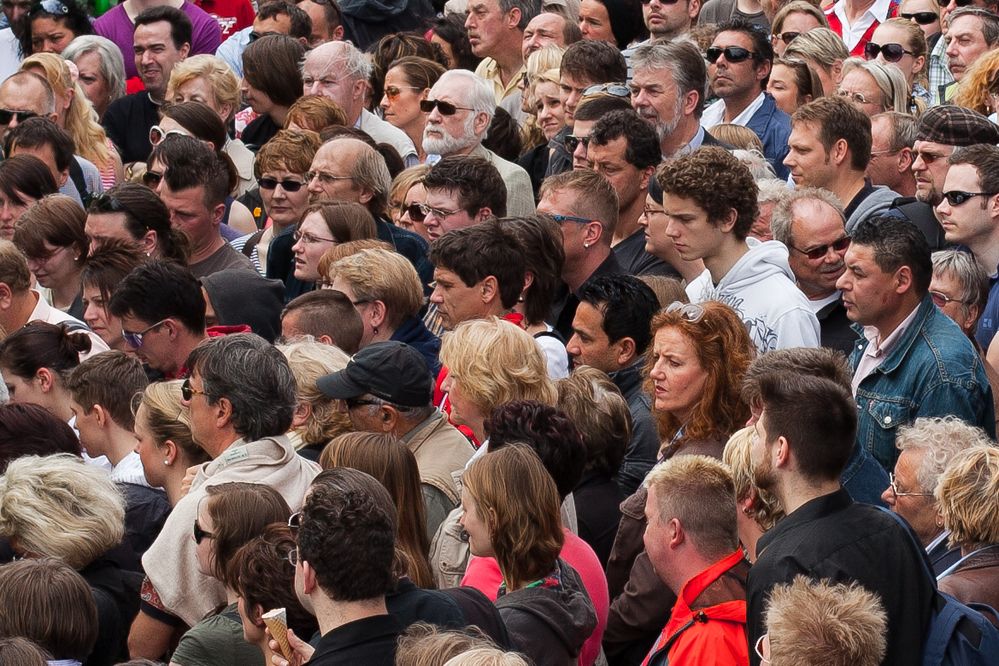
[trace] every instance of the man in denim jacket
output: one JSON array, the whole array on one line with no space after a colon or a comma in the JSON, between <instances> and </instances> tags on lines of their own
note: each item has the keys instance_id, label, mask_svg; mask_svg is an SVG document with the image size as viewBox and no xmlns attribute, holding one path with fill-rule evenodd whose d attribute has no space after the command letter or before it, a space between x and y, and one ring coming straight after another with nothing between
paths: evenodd
<instances>
[{"instance_id":1,"label":"man in denim jacket","mask_svg":"<svg viewBox=\"0 0 999 666\"><path fill-rule=\"evenodd\" d=\"M894 446L897 427L912 423L917 417L953 415L986 431L991 438L995 436L994 405L980 355L955 324L935 307L927 293L932 271L930 251L921 232L907 221L889 217L876 217L859 223L852 235L852 243L845 257L847 270L837 283L848 315L862 335L850 358L854 371L853 392L858 404L858 444L870 451L886 470L893 470L898 453Z\"/></svg>"}]
</instances>

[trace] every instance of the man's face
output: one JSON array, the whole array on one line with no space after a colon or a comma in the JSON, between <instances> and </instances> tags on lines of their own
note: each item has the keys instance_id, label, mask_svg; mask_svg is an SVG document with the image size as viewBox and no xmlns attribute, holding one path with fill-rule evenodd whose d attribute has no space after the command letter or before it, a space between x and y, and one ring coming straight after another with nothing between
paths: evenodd
<instances>
[{"instance_id":1,"label":"man's face","mask_svg":"<svg viewBox=\"0 0 999 666\"><path fill-rule=\"evenodd\" d=\"M944 38L947 42L946 54L948 58L948 67L955 80L960 81L964 76L969 67L983 54L991 48L984 38L982 21L979 17L966 15L958 17L950 22L949 28Z\"/></svg>"},{"instance_id":2,"label":"man's face","mask_svg":"<svg viewBox=\"0 0 999 666\"><path fill-rule=\"evenodd\" d=\"M478 118L476 113L469 108L458 108L453 115L443 115L438 106L427 115L424 133L423 147L426 152L441 155L460 154L468 152L480 142L481 137L488 125L483 114ZM456 107L469 107L462 81L456 78L440 81L430 90L428 99L448 102Z\"/></svg>"},{"instance_id":3,"label":"man's face","mask_svg":"<svg viewBox=\"0 0 999 666\"><path fill-rule=\"evenodd\" d=\"M663 524L658 506L659 502L658 493L656 487L649 487L644 510L647 524L643 537L645 548L649 561L653 568L660 577L671 568L671 552L668 544L669 538L666 532L666 525Z\"/></svg>"},{"instance_id":4,"label":"man's face","mask_svg":"<svg viewBox=\"0 0 999 666\"><path fill-rule=\"evenodd\" d=\"M189 411L191 435L196 444L204 446L214 439L216 428L215 420L212 414L211 406L204 392L204 382L199 373L194 372L188 380L193 392L190 400L182 400L182 404Z\"/></svg>"},{"instance_id":5,"label":"man's face","mask_svg":"<svg viewBox=\"0 0 999 666\"><path fill-rule=\"evenodd\" d=\"M949 168L947 159L955 150L955 146L926 141L917 140L914 145L914 159L911 167L916 179L916 198L920 201L935 207L942 199L942 194L945 181Z\"/></svg>"},{"instance_id":6,"label":"man's face","mask_svg":"<svg viewBox=\"0 0 999 666\"><path fill-rule=\"evenodd\" d=\"M818 128L814 123L804 122L792 123L792 130L788 141L789 151L784 163L790 170L792 179L797 187L829 187L836 175L836 167L832 164L829 153L821 142Z\"/></svg>"},{"instance_id":7,"label":"man's face","mask_svg":"<svg viewBox=\"0 0 999 666\"><path fill-rule=\"evenodd\" d=\"M700 0L692 0L688 2L681 0L671 3L665 3L658 0L652 0L642 4L644 22L649 31L652 38L656 40L668 40L688 31L692 23L696 18L700 10Z\"/></svg>"},{"instance_id":8,"label":"man's face","mask_svg":"<svg viewBox=\"0 0 999 666\"><path fill-rule=\"evenodd\" d=\"M289 35L291 31L291 18L286 14L278 14L269 18L261 18L258 16L253 23L253 31L259 37L276 34L283 35Z\"/></svg>"},{"instance_id":9,"label":"man's face","mask_svg":"<svg viewBox=\"0 0 999 666\"><path fill-rule=\"evenodd\" d=\"M634 205L635 201L644 197L648 183L648 172L638 168L626 160L626 155L628 140L623 136L609 141L606 145L601 145L591 142L588 151L588 160L594 170L609 181L617 194L619 199L619 210L623 211Z\"/></svg>"},{"instance_id":10,"label":"man's face","mask_svg":"<svg viewBox=\"0 0 999 666\"><path fill-rule=\"evenodd\" d=\"M847 248L837 251L833 245L846 239L844 223L837 211L824 202L811 199L797 201L792 208L791 232L793 248L789 248L789 263L800 289L810 298L820 298L832 294L836 288L836 282L845 270L844 256ZM819 258L809 258L808 253L826 247L826 252Z\"/></svg>"},{"instance_id":11,"label":"man's face","mask_svg":"<svg viewBox=\"0 0 999 666\"><path fill-rule=\"evenodd\" d=\"M898 152L889 152L890 148L889 143L891 131L891 122L883 116L872 118L872 155L866 173L874 185L882 185L893 189L901 180L901 175L898 168L900 156Z\"/></svg>"},{"instance_id":12,"label":"man's face","mask_svg":"<svg viewBox=\"0 0 999 666\"><path fill-rule=\"evenodd\" d=\"M32 3L30 0L3 0L0 5L4 14L8 20L10 26L16 25L21 18L27 14L31 7Z\"/></svg>"},{"instance_id":13,"label":"man's face","mask_svg":"<svg viewBox=\"0 0 999 666\"><path fill-rule=\"evenodd\" d=\"M323 53L312 53L306 57L303 66L303 91L305 95L321 95L334 101L344 109L349 119L353 117L355 108L359 106L364 90L364 86L357 86L358 82L347 73L346 62L342 57L331 57Z\"/></svg>"},{"instance_id":14,"label":"man's face","mask_svg":"<svg viewBox=\"0 0 999 666\"><path fill-rule=\"evenodd\" d=\"M68 170L60 171L56 163L55 153L51 145L45 144L29 148L20 146L15 146L10 153L10 157L21 155L30 155L35 157L44 163L52 175L55 181L60 187L65 183L68 178Z\"/></svg>"},{"instance_id":15,"label":"man's face","mask_svg":"<svg viewBox=\"0 0 999 666\"><path fill-rule=\"evenodd\" d=\"M431 189L426 191L426 204L430 209L425 216L424 225L431 240L435 240L450 231L468 227L474 225L478 220L461 206L459 192L455 190L439 189Z\"/></svg>"},{"instance_id":16,"label":"man's face","mask_svg":"<svg viewBox=\"0 0 999 666\"><path fill-rule=\"evenodd\" d=\"M582 0L579 7L579 28L584 40L604 41L616 45L616 41L607 7L599 0Z\"/></svg>"},{"instance_id":17,"label":"man's face","mask_svg":"<svg viewBox=\"0 0 999 666\"><path fill-rule=\"evenodd\" d=\"M752 57L740 62L730 62L725 55L721 55L715 63L709 63L708 72L711 87L716 96L723 99L762 91L761 82L765 80L772 66L768 62L756 63ZM739 47L754 52L753 40L743 32L726 31L718 34L715 38L712 45L719 48Z\"/></svg>"},{"instance_id":18,"label":"man's face","mask_svg":"<svg viewBox=\"0 0 999 666\"><path fill-rule=\"evenodd\" d=\"M194 248L203 248L210 244L214 236L219 235L218 223L211 209L205 204L205 193L203 185L174 192L170 189L164 177L160 197L169 211L171 228L184 234Z\"/></svg>"},{"instance_id":19,"label":"man's face","mask_svg":"<svg viewBox=\"0 0 999 666\"><path fill-rule=\"evenodd\" d=\"M845 256L846 270L837 282L837 288L843 292L843 302L850 320L863 325L877 326L885 315L893 310L898 298L895 291L898 286L897 273L884 273L874 261L874 249L870 246L860 245L852 243Z\"/></svg>"},{"instance_id":20,"label":"man's face","mask_svg":"<svg viewBox=\"0 0 999 666\"><path fill-rule=\"evenodd\" d=\"M947 242L969 246L974 251L983 251L993 244L999 228L996 218L999 214L999 205L996 195L989 196L975 196L960 204L953 205L944 197L936 208L937 215L944 230ZM950 167L946 175L944 191L956 191L977 193L983 191L977 169L971 164L958 164Z\"/></svg>"},{"instance_id":21,"label":"man's face","mask_svg":"<svg viewBox=\"0 0 999 666\"><path fill-rule=\"evenodd\" d=\"M435 286L430 298L431 302L436 304L445 330L452 330L459 324L465 321L485 317L488 313L488 309L481 299L481 284L468 286L455 272L438 266L434 271Z\"/></svg>"},{"instance_id":22,"label":"man's face","mask_svg":"<svg viewBox=\"0 0 999 666\"><path fill-rule=\"evenodd\" d=\"M509 32L516 29L516 24L519 19L519 15L512 11L504 13L500 7L498 0L471 0L467 7L468 12L465 24L473 53L478 57L493 57L502 46Z\"/></svg>"},{"instance_id":23,"label":"man's face","mask_svg":"<svg viewBox=\"0 0 999 666\"><path fill-rule=\"evenodd\" d=\"M172 40L170 22L160 21L154 23L136 26L133 37L135 64L145 88L155 95L162 96L165 92L174 65L185 59L189 51L189 44L184 44L178 49Z\"/></svg>"},{"instance_id":24,"label":"man's face","mask_svg":"<svg viewBox=\"0 0 999 666\"><path fill-rule=\"evenodd\" d=\"M574 118L574 112L580 101L585 90L596 83L584 78L578 78L562 70L560 77L560 98L565 111L567 124L572 125Z\"/></svg>"},{"instance_id":25,"label":"man's face","mask_svg":"<svg viewBox=\"0 0 999 666\"><path fill-rule=\"evenodd\" d=\"M713 257L720 246L725 234L720 227L708 220L707 213L694 200L669 193L664 193L663 207L667 220L665 234L672 241L677 252L683 260L688 261Z\"/></svg>"},{"instance_id":26,"label":"man's face","mask_svg":"<svg viewBox=\"0 0 999 666\"><path fill-rule=\"evenodd\" d=\"M580 264L585 258L586 250L583 246L586 234L586 225L568 220L560 223L565 259L564 272ZM537 207L539 213L551 215L572 215L575 208L576 193L571 190L551 190L545 193Z\"/></svg>"},{"instance_id":27,"label":"man's face","mask_svg":"<svg viewBox=\"0 0 999 666\"><path fill-rule=\"evenodd\" d=\"M126 229L126 214L121 212L114 212L110 213L88 213L85 225L85 231L91 252L102 242L112 239L117 239L129 242L135 242Z\"/></svg>"},{"instance_id":28,"label":"man's face","mask_svg":"<svg viewBox=\"0 0 999 666\"><path fill-rule=\"evenodd\" d=\"M639 115L654 126L660 141L672 134L683 119L684 101L677 88L669 71L661 69L637 69L630 84L632 106Z\"/></svg>"},{"instance_id":29,"label":"man's face","mask_svg":"<svg viewBox=\"0 0 999 666\"><path fill-rule=\"evenodd\" d=\"M576 364L588 365L609 374L621 370L620 355L620 344L611 343L603 328L604 316L602 310L587 302L581 302L576 311L572 324L572 335L567 343L566 348Z\"/></svg>"},{"instance_id":30,"label":"man's face","mask_svg":"<svg viewBox=\"0 0 999 666\"><path fill-rule=\"evenodd\" d=\"M92 409L88 410L74 400L71 400L70 406L75 418L75 427L79 433L80 442L89 456L94 457L106 455L105 442L105 434L98 421L96 410Z\"/></svg>"},{"instance_id":31,"label":"man's face","mask_svg":"<svg viewBox=\"0 0 999 666\"><path fill-rule=\"evenodd\" d=\"M550 13L541 13L533 18L525 28L522 43L522 55L525 62L530 53L538 50L547 45L552 44L565 48L564 35L565 18L558 14Z\"/></svg>"},{"instance_id":32,"label":"man's face","mask_svg":"<svg viewBox=\"0 0 999 666\"><path fill-rule=\"evenodd\" d=\"M142 333L142 344L138 347L132 348L139 359L154 369L166 373L172 373L177 371L183 361L176 359L176 347L169 334L167 325L161 325L149 328L158 322L148 322L130 315L121 318L121 329L130 333Z\"/></svg>"},{"instance_id":33,"label":"man's face","mask_svg":"<svg viewBox=\"0 0 999 666\"><path fill-rule=\"evenodd\" d=\"M349 176L352 172L355 159L353 152L335 149L338 142L334 141L323 145L314 157L311 168L312 178L308 183L309 199L314 202L326 199L336 201L362 203L363 191Z\"/></svg>"},{"instance_id":34,"label":"man's face","mask_svg":"<svg viewBox=\"0 0 999 666\"><path fill-rule=\"evenodd\" d=\"M894 470L895 486L902 495L898 495L891 486L887 486L881 497L891 510L906 520L916 533L922 543L927 544L942 530L935 524L939 516L931 489L923 489L918 482L918 472L926 453L925 449L913 448L902 451L896 461ZM914 495L908 493L920 493Z\"/></svg>"},{"instance_id":35,"label":"man's face","mask_svg":"<svg viewBox=\"0 0 999 666\"><path fill-rule=\"evenodd\" d=\"M936 305L944 314L955 322L966 334L975 332L973 328L977 322L979 311L977 306L967 304L963 301L965 288L960 279L951 271L942 271L934 270L929 287L929 291Z\"/></svg>"},{"instance_id":36,"label":"man's face","mask_svg":"<svg viewBox=\"0 0 999 666\"><path fill-rule=\"evenodd\" d=\"M49 113L44 86L40 81L26 78L22 80L7 80L0 87L0 110L20 112L37 116L43 116L55 120L55 113ZM8 125L2 128L4 134L18 125L17 115L12 115Z\"/></svg>"},{"instance_id":37,"label":"man's face","mask_svg":"<svg viewBox=\"0 0 999 666\"><path fill-rule=\"evenodd\" d=\"M311 32L309 42L309 47L314 48L326 42L342 39L343 33L342 25L331 28L326 17L326 11L325 6L311 0L305 0L297 5L298 7L307 13L311 20Z\"/></svg>"},{"instance_id":38,"label":"man's face","mask_svg":"<svg viewBox=\"0 0 999 666\"><path fill-rule=\"evenodd\" d=\"M597 120L579 120L574 122L572 136L576 137L578 142L572 153L573 170L589 168L589 137Z\"/></svg>"}]
</instances>

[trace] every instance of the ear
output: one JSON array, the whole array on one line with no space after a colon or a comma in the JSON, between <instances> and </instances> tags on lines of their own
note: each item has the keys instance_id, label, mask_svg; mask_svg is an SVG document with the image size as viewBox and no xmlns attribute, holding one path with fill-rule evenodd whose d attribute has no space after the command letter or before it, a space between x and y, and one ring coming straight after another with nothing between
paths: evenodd
<instances>
[{"instance_id":1,"label":"ear","mask_svg":"<svg viewBox=\"0 0 999 666\"><path fill-rule=\"evenodd\" d=\"M843 76L843 61L839 59L835 59L831 67L831 75L833 83L837 86L841 83ZM831 95L835 91L827 92L827 95Z\"/></svg>"},{"instance_id":2,"label":"ear","mask_svg":"<svg viewBox=\"0 0 999 666\"><path fill-rule=\"evenodd\" d=\"M13 292L7 283L0 282L0 310L5 310L10 309L13 301Z\"/></svg>"},{"instance_id":3,"label":"ear","mask_svg":"<svg viewBox=\"0 0 999 666\"><path fill-rule=\"evenodd\" d=\"M46 115L47 118L53 122L56 123L58 118L58 114L54 112L53 113L47 114Z\"/></svg>"},{"instance_id":4,"label":"ear","mask_svg":"<svg viewBox=\"0 0 999 666\"><path fill-rule=\"evenodd\" d=\"M517 28L522 16L520 8L515 7L509 11L506 17L506 22L507 26L511 29L515 29Z\"/></svg>"},{"instance_id":5,"label":"ear","mask_svg":"<svg viewBox=\"0 0 999 666\"><path fill-rule=\"evenodd\" d=\"M366 206L369 201L373 198L374 194L369 188L365 187L363 187L359 196L359 203L360 203Z\"/></svg>"},{"instance_id":6,"label":"ear","mask_svg":"<svg viewBox=\"0 0 999 666\"><path fill-rule=\"evenodd\" d=\"M186 59L190 53L191 45L188 43L184 43L178 51L181 56L181 60Z\"/></svg>"},{"instance_id":7,"label":"ear","mask_svg":"<svg viewBox=\"0 0 999 666\"><path fill-rule=\"evenodd\" d=\"M632 337L624 337L613 343L617 348L617 362L622 368L633 360L636 354L636 344Z\"/></svg>"},{"instance_id":8,"label":"ear","mask_svg":"<svg viewBox=\"0 0 999 666\"><path fill-rule=\"evenodd\" d=\"M682 525L678 519L674 518L667 523L665 531L668 545L671 549L675 549L685 542L685 534Z\"/></svg>"},{"instance_id":9,"label":"ear","mask_svg":"<svg viewBox=\"0 0 999 666\"><path fill-rule=\"evenodd\" d=\"M583 231L583 240L587 245L591 247L598 243L604 234L604 228L602 224L596 220L585 225Z\"/></svg>"},{"instance_id":10,"label":"ear","mask_svg":"<svg viewBox=\"0 0 999 666\"><path fill-rule=\"evenodd\" d=\"M769 61L764 61L757 66L755 72L756 79L761 82L767 79L770 74L772 67L772 63Z\"/></svg>"},{"instance_id":11,"label":"ear","mask_svg":"<svg viewBox=\"0 0 999 666\"><path fill-rule=\"evenodd\" d=\"M97 420L99 426L103 428L107 426L111 421L110 415L104 407L98 404L94 404L91 410Z\"/></svg>"},{"instance_id":12,"label":"ear","mask_svg":"<svg viewBox=\"0 0 999 666\"><path fill-rule=\"evenodd\" d=\"M897 166L896 167L898 173L908 173L914 160L912 150L910 147L903 147L898 153L896 157Z\"/></svg>"},{"instance_id":13,"label":"ear","mask_svg":"<svg viewBox=\"0 0 999 666\"><path fill-rule=\"evenodd\" d=\"M978 320L981 314L981 310L979 304L972 304L967 306L968 317L968 321L977 323Z\"/></svg>"},{"instance_id":14,"label":"ear","mask_svg":"<svg viewBox=\"0 0 999 666\"><path fill-rule=\"evenodd\" d=\"M220 203L213 208L212 213L212 219L214 224L220 225L223 219L225 212L225 203Z\"/></svg>"},{"instance_id":15,"label":"ear","mask_svg":"<svg viewBox=\"0 0 999 666\"><path fill-rule=\"evenodd\" d=\"M483 304L490 304L495 301L499 301L500 297L499 287L497 278L490 274L479 283L480 298Z\"/></svg>"},{"instance_id":16,"label":"ear","mask_svg":"<svg viewBox=\"0 0 999 666\"><path fill-rule=\"evenodd\" d=\"M163 322L163 327L166 329L172 340L176 340L178 338L180 333L180 329L176 322L171 319L167 319L167 320Z\"/></svg>"},{"instance_id":17,"label":"ear","mask_svg":"<svg viewBox=\"0 0 999 666\"><path fill-rule=\"evenodd\" d=\"M786 468L790 463L791 453L789 443L784 436L779 436L773 447L768 449L768 454L776 454L776 459L774 462L774 467L781 468Z\"/></svg>"},{"instance_id":18,"label":"ear","mask_svg":"<svg viewBox=\"0 0 999 666\"><path fill-rule=\"evenodd\" d=\"M724 219L719 222L718 226L721 231L726 233L731 232L738 218L738 213L734 208L729 210Z\"/></svg>"},{"instance_id":19,"label":"ear","mask_svg":"<svg viewBox=\"0 0 999 666\"><path fill-rule=\"evenodd\" d=\"M481 208L476 214L473 219L473 224L477 224L484 221L489 218L493 217L493 213L491 209L487 206Z\"/></svg>"},{"instance_id":20,"label":"ear","mask_svg":"<svg viewBox=\"0 0 999 666\"><path fill-rule=\"evenodd\" d=\"M220 106L219 115L223 118L231 118L233 112L233 107L230 103L225 103ZM304 47L308 45L303 44Z\"/></svg>"},{"instance_id":21,"label":"ear","mask_svg":"<svg viewBox=\"0 0 999 666\"><path fill-rule=\"evenodd\" d=\"M352 94L354 99L363 99L367 92L368 87L368 83L365 79L361 78L356 80L353 85L352 90Z\"/></svg>"},{"instance_id":22,"label":"ear","mask_svg":"<svg viewBox=\"0 0 999 666\"><path fill-rule=\"evenodd\" d=\"M913 278L911 268L903 265L895 272L895 293L899 294L903 294L912 288Z\"/></svg>"},{"instance_id":23,"label":"ear","mask_svg":"<svg viewBox=\"0 0 999 666\"><path fill-rule=\"evenodd\" d=\"M830 159L837 165L841 164L846 158L849 151L849 147L845 139L838 139L833 145L830 151Z\"/></svg>"},{"instance_id":24,"label":"ear","mask_svg":"<svg viewBox=\"0 0 999 666\"><path fill-rule=\"evenodd\" d=\"M687 13L690 19L696 20L699 14L701 8L701 4L700 0L689 0Z\"/></svg>"},{"instance_id":25,"label":"ear","mask_svg":"<svg viewBox=\"0 0 999 666\"><path fill-rule=\"evenodd\" d=\"M489 115L485 113L480 113L476 115L473 125L473 133L477 136L479 136L487 130L491 121Z\"/></svg>"},{"instance_id":26,"label":"ear","mask_svg":"<svg viewBox=\"0 0 999 666\"><path fill-rule=\"evenodd\" d=\"M327 335L322 335L316 340L321 343L327 345L336 346L331 336Z\"/></svg>"},{"instance_id":27,"label":"ear","mask_svg":"<svg viewBox=\"0 0 999 666\"><path fill-rule=\"evenodd\" d=\"M640 182L640 190L643 191L647 190L649 183L650 179L655 171L656 166L651 166L641 171Z\"/></svg>"},{"instance_id":28,"label":"ear","mask_svg":"<svg viewBox=\"0 0 999 666\"><path fill-rule=\"evenodd\" d=\"M386 405L382 405L380 408L380 416L378 425L383 433L391 433L395 427L398 420L398 412L393 407Z\"/></svg>"},{"instance_id":29,"label":"ear","mask_svg":"<svg viewBox=\"0 0 999 666\"><path fill-rule=\"evenodd\" d=\"M175 462L179 452L179 448L177 444L168 439L161 445L160 449L164 456L164 460L171 464Z\"/></svg>"},{"instance_id":30,"label":"ear","mask_svg":"<svg viewBox=\"0 0 999 666\"><path fill-rule=\"evenodd\" d=\"M682 115L687 116L692 116L701 97L701 93L695 90L691 90L686 93L683 100L682 111Z\"/></svg>"},{"instance_id":31,"label":"ear","mask_svg":"<svg viewBox=\"0 0 999 666\"><path fill-rule=\"evenodd\" d=\"M233 409L232 403L225 397L220 397L217 403L212 406L215 410L216 427L220 430L224 429L232 423Z\"/></svg>"},{"instance_id":32,"label":"ear","mask_svg":"<svg viewBox=\"0 0 999 666\"><path fill-rule=\"evenodd\" d=\"M293 418L291 428L294 429L301 427L308 423L312 412L312 405L304 401L297 404L293 413Z\"/></svg>"},{"instance_id":33,"label":"ear","mask_svg":"<svg viewBox=\"0 0 999 666\"><path fill-rule=\"evenodd\" d=\"M318 587L315 572L308 561L302 560L299 566L302 566L302 574L303 592L307 595L313 594Z\"/></svg>"},{"instance_id":34,"label":"ear","mask_svg":"<svg viewBox=\"0 0 999 666\"><path fill-rule=\"evenodd\" d=\"M922 72L923 68L925 64L926 56L919 56L913 60L912 72L914 75Z\"/></svg>"},{"instance_id":35,"label":"ear","mask_svg":"<svg viewBox=\"0 0 999 666\"><path fill-rule=\"evenodd\" d=\"M154 230L148 230L139 243L142 250L147 256L151 256L156 250L158 243L158 232Z\"/></svg>"},{"instance_id":36,"label":"ear","mask_svg":"<svg viewBox=\"0 0 999 666\"><path fill-rule=\"evenodd\" d=\"M367 309L372 327L380 327L385 323L387 314L384 302L380 300L373 300Z\"/></svg>"},{"instance_id":37,"label":"ear","mask_svg":"<svg viewBox=\"0 0 999 666\"><path fill-rule=\"evenodd\" d=\"M342 41L344 36L344 28L341 24L334 29L334 30L331 36L333 41Z\"/></svg>"},{"instance_id":38,"label":"ear","mask_svg":"<svg viewBox=\"0 0 999 666\"><path fill-rule=\"evenodd\" d=\"M59 176L59 180L58 184L61 189L66 183L69 177L69 170L67 169L60 172Z\"/></svg>"},{"instance_id":39,"label":"ear","mask_svg":"<svg viewBox=\"0 0 999 666\"><path fill-rule=\"evenodd\" d=\"M258 604L254 604L250 610L249 617L250 621L257 627L264 627L265 625L262 619L262 616L264 612L262 605Z\"/></svg>"},{"instance_id":40,"label":"ear","mask_svg":"<svg viewBox=\"0 0 999 666\"><path fill-rule=\"evenodd\" d=\"M43 367L38 369L35 377L39 382L42 392L46 393L52 390L55 386L55 374L48 368Z\"/></svg>"}]
</instances>

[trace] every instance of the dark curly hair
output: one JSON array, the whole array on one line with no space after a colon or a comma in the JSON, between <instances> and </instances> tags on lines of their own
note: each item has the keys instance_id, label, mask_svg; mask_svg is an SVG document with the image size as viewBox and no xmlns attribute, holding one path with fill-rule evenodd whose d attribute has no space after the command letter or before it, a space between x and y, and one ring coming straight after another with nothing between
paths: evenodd
<instances>
[{"instance_id":1,"label":"dark curly hair","mask_svg":"<svg viewBox=\"0 0 999 666\"><path fill-rule=\"evenodd\" d=\"M716 147L704 147L689 154L667 162L657 172L656 177L664 193L691 199L707 213L708 221L716 225L723 221L735 210L737 217L732 231L739 240L746 238L753 222L758 215L758 187L747 166L727 150Z\"/></svg>"},{"instance_id":2,"label":"dark curly hair","mask_svg":"<svg viewBox=\"0 0 999 666\"><path fill-rule=\"evenodd\" d=\"M464 15L452 14L435 20L431 26L432 33L450 46L454 62L448 65L452 68L466 69L473 72L481 61L472 51L467 32L464 26Z\"/></svg>"},{"instance_id":3,"label":"dark curly hair","mask_svg":"<svg viewBox=\"0 0 999 666\"><path fill-rule=\"evenodd\" d=\"M73 0L61 0L58 4L65 8L65 12L61 11L56 13L50 12L41 2L36 2L21 20L21 35L19 42L22 55L27 56L35 53L32 35L32 23L35 18L48 18L54 20L73 33L74 37L95 34L86 9ZM54 4L49 8L55 8Z\"/></svg>"}]
</instances>

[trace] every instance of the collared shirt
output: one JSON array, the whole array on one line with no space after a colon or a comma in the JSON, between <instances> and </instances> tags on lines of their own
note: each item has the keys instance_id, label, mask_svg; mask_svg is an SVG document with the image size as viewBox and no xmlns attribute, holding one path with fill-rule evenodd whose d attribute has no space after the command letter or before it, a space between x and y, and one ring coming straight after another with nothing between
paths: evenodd
<instances>
[{"instance_id":1,"label":"collared shirt","mask_svg":"<svg viewBox=\"0 0 999 666\"><path fill-rule=\"evenodd\" d=\"M891 0L876 0L866 12L862 15L851 25L848 21L846 10L846 0L838 0L833 7L833 12L839 20L842 26L842 32L841 36L848 50L852 52L854 48L861 40L869 28L876 22L880 23L885 21L887 17L892 4Z\"/></svg>"},{"instance_id":2,"label":"collared shirt","mask_svg":"<svg viewBox=\"0 0 999 666\"><path fill-rule=\"evenodd\" d=\"M724 122L726 107L725 100L721 99L704 110L701 120L701 127L709 130L715 126ZM765 100L765 94L761 91L757 98L754 99L752 103L730 122L732 124L746 126L752 117L762 106Z\"/></svg>"},{"instance_id":3,"label":"collared shirt","mask_svg":"<svg viewBox=\"0 0 999 666\"><path fill-rule=\"evenodd\" d=\"M852 391L855 396L860 383L877 369L912 324L919 309L919 305L900 323L898 327L882 341L877 328L870 326L864 326L864 336L870 343L865 350L855 370L852 382Z\"/></svg>"},{"instance_id":4,"label":"collared shirt","mask_svg":"<svg viewBox=\"0 0 999 666\"><path fill-rule=\"evenodd\" d=\"M664 155L663 158L664 160L670 157L679 157L691 153L702 146L705 136L705 130L703 125L699 125L696 133L692 139L684 146L677 150L675 154L670 156Z\"/></svg>"},{"instance_id":5,"label":"collared shirt","mask_svg":"<svg viewBox=\"0 0 999 666\"><path fill-rule=\"evenodd\" d=\"M518 84L526 70L526 65L523 65L513 77L504 85L502 81L499 65L494 59L488 57L483 59L476 68L475 74L490 83L493 89L495 95L497 106L503 100L511 95L518 93Z\"/></svg>"},{"instance_id":6,"label":"collared shirt","mask_svg":"<svg viewBox=\"0 0 999 666\"><path fill-rule=\"evenodd\" d=\"M114 465L110 472L110 477L112 481L122 483L128 483L150 487L146 479L139 454L134 451L132 451L123 458L118 464Z\"/></svg>"},{"instance_id":7,"label":"collared shirt","mask_svg":"<svg viewBox=\"0 0 999 666\"><path fill-rule=\"evenodd\" d=\"M947 43L945 37L941 36L934 47L929 56L928 75L928 82L931 99L931 105L938 105L942 103L940 91L942 87L952 83L954 79L949 69L949 59L946 54Z\"/></svg>"},{"instance_id":8,"label":"collared shirt","mask_svg":"<svg viewBox=\"0 0 999 666\"><path fill-rule=\"evenodd\" d=\"M396 641L403 628L398 619L393 615L384 614L372 616L349 622L331 630L322 636L311 659L306 663L312 666L319 666L339 664L364 664L372 666L390 666L395 663Z\"/></svg>"}]
</instances>

